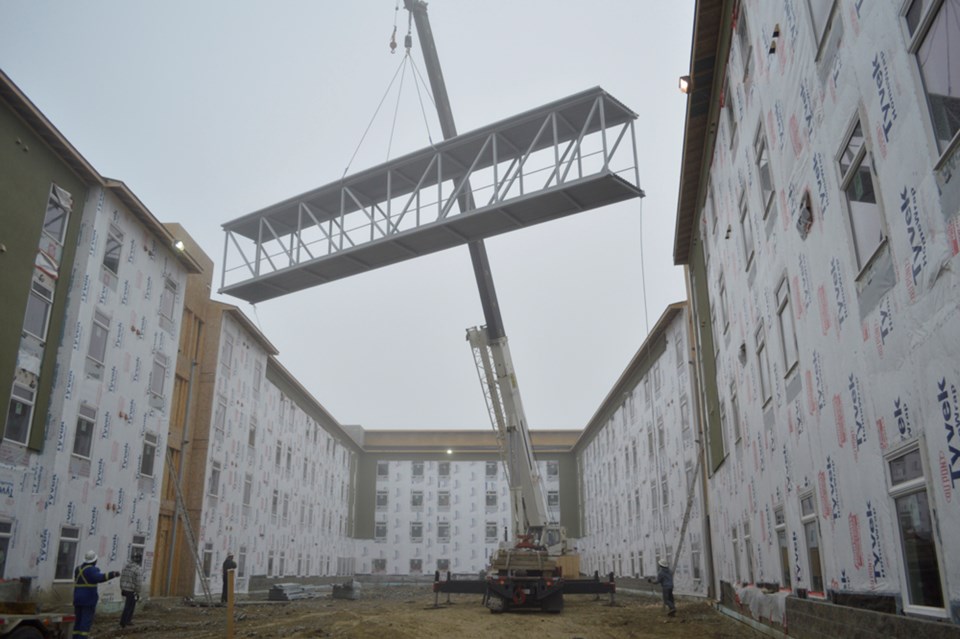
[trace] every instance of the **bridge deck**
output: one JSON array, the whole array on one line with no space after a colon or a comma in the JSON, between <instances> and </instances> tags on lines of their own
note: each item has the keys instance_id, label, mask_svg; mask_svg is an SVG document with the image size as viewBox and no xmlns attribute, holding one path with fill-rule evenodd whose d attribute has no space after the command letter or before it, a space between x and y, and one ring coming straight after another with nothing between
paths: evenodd
<instances>
[{"instance_id":1,"label":"bridge deck","mask_svg":"<svg viewBox=\"0 0 960 639\"><path fill-rule=\"evenodd\" d=\"M633 126L636 115L601 89L594 88L390 161L224 224L225 256L221 292L256 302L477 240L599 207L640 195ZM475 200L463 208L458 198L469 184Z\"/></svg>"}]
</instances>

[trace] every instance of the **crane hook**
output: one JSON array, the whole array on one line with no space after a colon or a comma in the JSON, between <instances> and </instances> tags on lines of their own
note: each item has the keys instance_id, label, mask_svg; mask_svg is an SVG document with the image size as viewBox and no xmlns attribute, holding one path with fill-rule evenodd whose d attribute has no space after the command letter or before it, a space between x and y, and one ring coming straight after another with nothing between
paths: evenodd
<instances>
[{"instance_id":1,"label":"crane hook","mask_svg":"<svg viewBox=\"0 0 960 639\"><path fill-rule=\"evenodd\" d=\"M392 33L389 45L391 54L395 53L397 46L396 35L397 29L396 24L393 29L393 33Z\"/></svg>"}]
</instances>

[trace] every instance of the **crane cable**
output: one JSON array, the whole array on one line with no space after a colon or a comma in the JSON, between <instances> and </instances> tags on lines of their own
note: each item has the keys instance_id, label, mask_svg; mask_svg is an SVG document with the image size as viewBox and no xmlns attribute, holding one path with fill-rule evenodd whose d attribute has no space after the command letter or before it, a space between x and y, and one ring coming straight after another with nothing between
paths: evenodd
<instances>
[{"instance_id":1,"label":"crane cable","mask_svg":"<svg viewBox=\"0 0 960 639\"><path fill-rule=\"evenodd\" d=\"M408 29L404 41L406 51L383 95L342 174L341 178L346 176L362 145L381 109L398 76L401 75L401 80L394 112L393 120L388 144L387 155L388 161L391 152L403 83L406 72L405 65L409 62L414 70L414 83L430 146L434 146L429 124L420 89L420 82L424 84L425 90L427 85L411 56L413 21L412 12L408 17ZM396 1L394 25L389 44L391 54L395 53L397 46L396 36L399 7L399 0Z\"/></svg>"}]
</instances>

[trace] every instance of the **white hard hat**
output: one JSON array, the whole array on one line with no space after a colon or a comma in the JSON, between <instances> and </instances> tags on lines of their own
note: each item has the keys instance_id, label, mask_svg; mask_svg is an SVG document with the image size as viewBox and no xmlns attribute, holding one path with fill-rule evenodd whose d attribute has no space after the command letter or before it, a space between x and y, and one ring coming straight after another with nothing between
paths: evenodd
<instances>
[{"instance_id":1,"label":"white hard hat","mask_svg":"<svg viewBox=\"0 0 960 639\"><path fill-rule=\"evenodd\" d=\"M666 559L662 559L657 562L660 567L667 568L669 567L669 563Z\"/></svg>"},{"instance_id":2,"label":"white hard hat","mask_svg":"<svg viewBox=\"0 0 960 639\"><path fill-rule=\"evenodd\" d=\"M93 550L89 550L85 553L84 560L85 563L93 563L97 561L98 557L97 553Z\"/></svg>"}]
</instances>

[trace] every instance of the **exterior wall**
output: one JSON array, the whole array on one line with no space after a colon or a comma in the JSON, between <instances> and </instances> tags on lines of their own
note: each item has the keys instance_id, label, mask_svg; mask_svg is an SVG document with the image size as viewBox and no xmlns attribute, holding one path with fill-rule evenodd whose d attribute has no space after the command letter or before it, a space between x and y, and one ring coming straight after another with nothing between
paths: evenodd
<instances>
[{"instance_id":1,"label":"exterior wall","mask_svg":"<svg viewBox=\"0 0 960 639\"><path fill-rule=\"evenodd\" d=\"M707 437L711 445L709 496L717 580L739 588L761 581L810 592L813 597L859 595L894 598L898 610L960 621L960 512L955 501L960 371L960 307L957 274L958 181L950 178L960 161L960 153L938 148L919 69L899 3L838 2L820 43L806 2L773 3L745 1L736 26L747 32L730 34L729 17L719 20L732 41L725 69L719 58L715 72L728 83L699 217L692 280L704 359L715 359L717 373L703 381L718 393L717 413L708 417ZM842 155L859 119L867 151L860 169L845 180L840 161L857 163L853 154ZM945 2L942 32L956 40L956 2ZM935 48L924 53L925 64L947 66L948 50ZM771 182L758 161L758 135L766 140ZM764 191L773 191L768 209ZM956 112L956 97L946 106Z\"/></svg>"},{"instance_id":2,"label":"exterior wall","mask_svg":"<svg viewBox=\"0 0 960 639\"><path fill-rule=\"evenodd\" d=\"M166 300L165 281L182 293L187 271L166 247L160 245L111 191L97 187L89 192L79 233L77 257L70 275L65 327L59 352L43 453L25 455L17 468L20 478L8 509L17 522L18 535L33 542L7 557L7 574L33 576L35 586L49 596L70 596L73 569L87 549L98 552L103 569L120 569L136 539L145 547L144 567L148 580L153 558L152 547L158 508L161 471L172 385L172 366L176 356L179 322L162 319L160 309L165 300L171 317L180 318L182 294ZM116 275L107 275L103 267L106 239L111 227L122 234ZM102 363L90 360L91 343L100 340L93 322L96 313L106 322ZM103 588L104 599L120 598L116 587ZM157 361L166 361L166 369L154 366Z\"/></svg>"},{"instance_id":3,"label":"exterior wall","mask_svg":"<svg viewBox=\"0 0 960 639\"><path fill-rule=\"evenodd\" d=\"M33 413L27 438L14 437L15 444L0 448L0 462L17 467L25 464L24 452L18 443L37 452L42 447L56 358L56 349L63 326L68 281L79 232L82 204L86 196L89 176L85 179L74 173L61 156L42 141L41 134L16 115L8 102L0 101L0 164L4 169L0 174L0 227L2 231L0 258L0 297L3 301L3 320L0 324L0 405L4 406L3 431L8 437L14 434L6 432L14 380L20 381L33 400ZM24 321L34 282L52 297L44 335L36 339L23 335ZM1 494L10 495L18 473L0 471ZM45 215L48 210L54 218L61 212L67 213L61 230L56 224L44 229ZM44 257L38 257L38 248L44 251Z\"/></svg>"},{"instance_id":4,"label":"exterior wall","mask_svg":"<svg viewBox=\"0 0 960 639\"><path fill-rule=\"evenodd\" d=\"M219 348L213 393L209 397L209 422L205 462L193 469L202 471L202 484L191 488L202 496L201 524L197 534L200 558L212 592L220 592L221 566L227 552L232 550L238 565L236 591L247 592L250 577L320 576L352 574L353 546L349 537L350 489L355 453L311 415L312 407L296 401L268 378L268 354L262 344L229 313L223 313L218 338ZM195 592L202 590L198 581Z\"/></svg>"},{"instance_id":5,"label":"exterior wall","mask_svg":"<svg viewBox=\"0 0 960 639\"><path fill-rule=\"evenodd\" d=\"M386 474L377 474L376 487L381 503L375 506L375 522L374 539L358 541L357 572L366 574L431 575L436 571L476 575L488 566L490 558L511 528L511 509L509 488L501 462L494 449L488 459L439 461L417 459L381 460L377 463L381 469L386 465ZM559 462L538 459L537 464L549 502L548 515L550 521L560 521ZM449 504L441 507L439 495L443 491L449 495ZM422 504L416 506L411 502L414 492L422 495ZM446 538L439 535L441 522L449 526ZM448 475L440 475L440 464L449 465ZM413 525L420 525L420 538L413 537ZM492 464L497 474L487 475L488 464ZM488 504L488 494L495 496L495 504ZM422 465L422 472L418 475L413 472ZM555 501L550 501L550 494L556 495Z\"/></svg>"},{"instance_id":6,"label":"exterior wall","mask_svg":"<svg viewBox=\"0 0 960 639\"><path fill-rule=\"evenodd\" d=\"M688 360L686 310L666 314L625 373L577 447L582 485L581 507L586 533L577 543L582 555L582 571L633 577L656 575L658 559L665 558L675 564L675 587L678 594L706 594L702 490L697 454L694 394ZM689 505L689 518L679 555L678 542Z\"/></svg>"}]
</instances>

